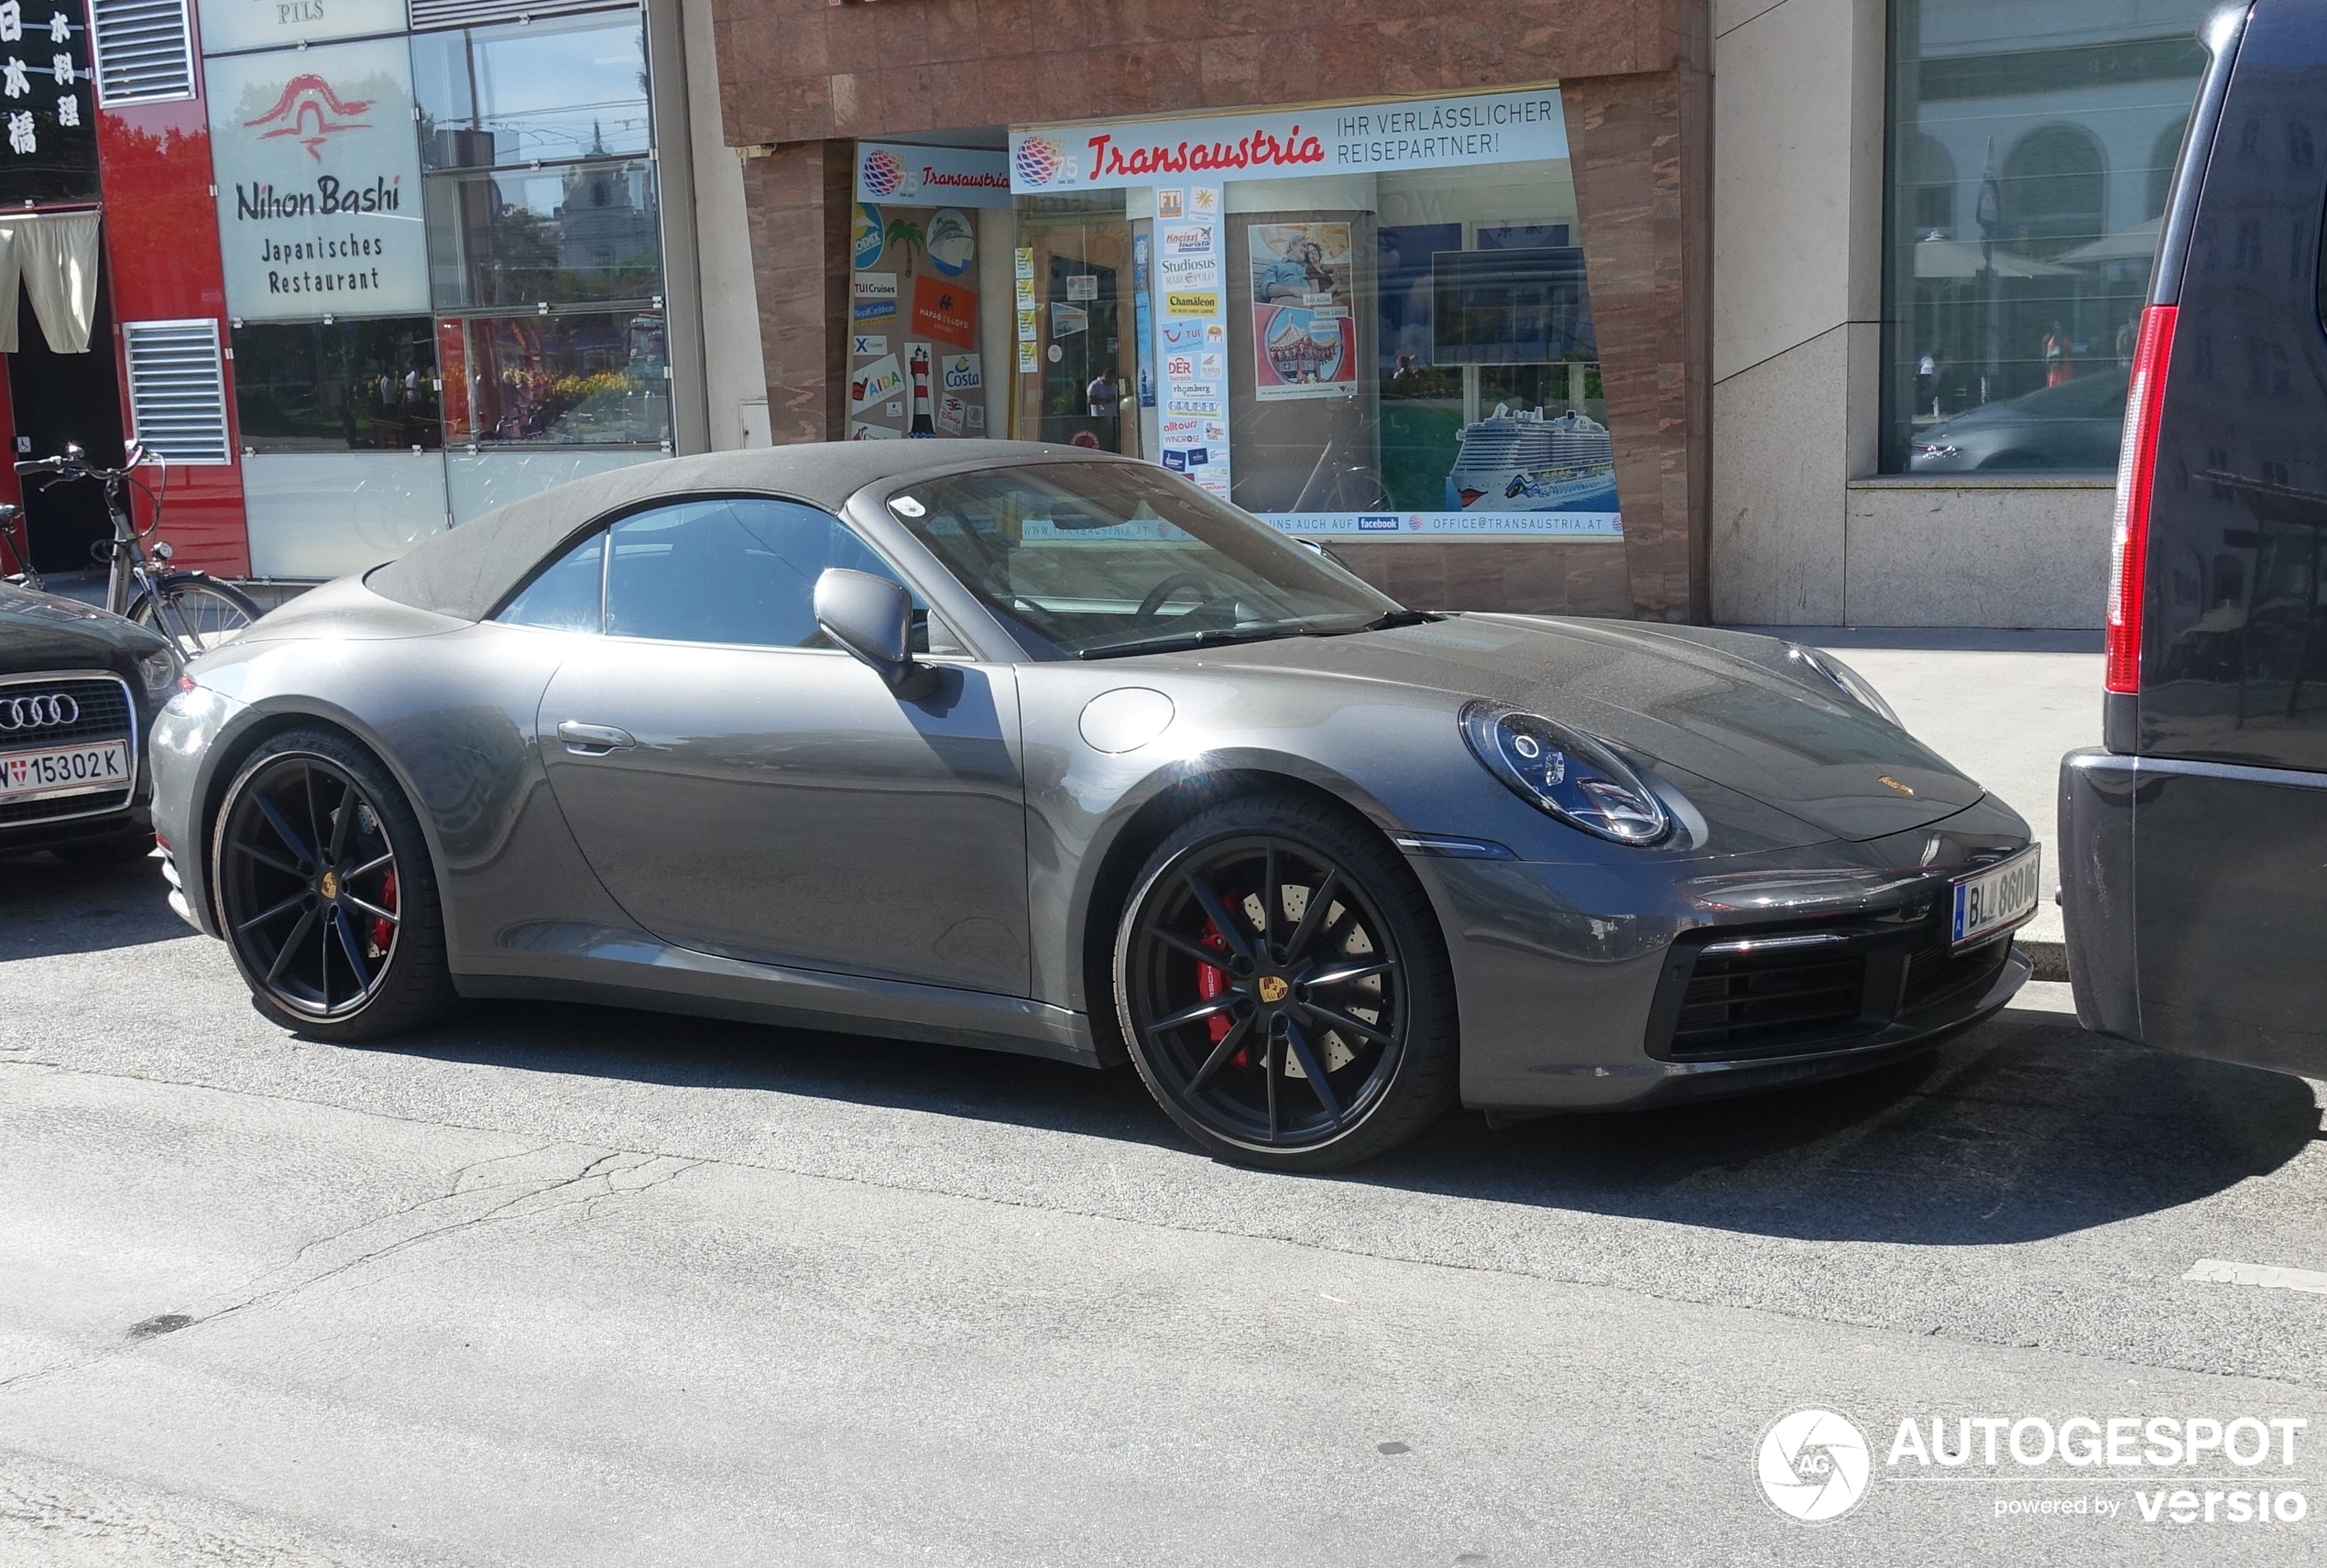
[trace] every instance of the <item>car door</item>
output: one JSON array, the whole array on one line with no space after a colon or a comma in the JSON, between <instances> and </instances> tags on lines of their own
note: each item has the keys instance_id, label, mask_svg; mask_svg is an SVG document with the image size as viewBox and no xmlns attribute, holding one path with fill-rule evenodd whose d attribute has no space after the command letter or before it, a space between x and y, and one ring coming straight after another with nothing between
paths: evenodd
<instances>
[{"instance_id":1,"label":"car door","mask_svg":"<svg viewBox=\"0 0 2327 1568\"><path fill-rule=\"evenodd\" d=\"M812 589L827 566L899 575L840 520L810 506L762 496L695 500L633 514L611 525L597 546L603 574L604 633L581 638L545 691L537 724L552 791L587 859L614 898L647 930L677 945L739 959L1021 996L1029 992L1024 810L1014 681L1009 668L947 657L942 626L935 638L947 676L935 698L901 702L871 669L830 644L814 620Z\"/></svg>"},{"instance_id":2,"label":"car door","mask_svg":"<svg viewBox=\"0 0 2327 1568\"><path fill-rule=\"evenodd\" d=\"M2327 967L2318 961L2319 934L2327 928L2327 15L2315 7L2262 5L2254 10L2236 56L2181 261L2177 317L2158 426L2147 553L2147 633L2140 661L2136 761L2128 798L2141 1037L2156 1045L2312 1075L2327 1074Z\"/></svg>"}]
</instances>

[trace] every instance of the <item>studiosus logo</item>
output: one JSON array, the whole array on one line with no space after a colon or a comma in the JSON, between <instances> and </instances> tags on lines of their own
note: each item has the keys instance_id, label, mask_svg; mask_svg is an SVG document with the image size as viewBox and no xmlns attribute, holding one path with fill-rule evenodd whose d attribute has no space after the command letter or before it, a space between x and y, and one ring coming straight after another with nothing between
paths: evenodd
<instances>
[{"instance_id":1,"label":"studiosus logo","mask_svg":"<svg viewBox=\"0 0 2327 1568\"><path fill-rule=\"evenodd\" d=\"M274 104L258 116L243 123L248 128L273 127L260 131L262 139L290 136L298 138L315 160L321 161L322 145L331 136L346 131L370 128L369 122L361 118L374 102L367 99L343 100L322 76L310 72L290 77Z\"/></svg>"}]
</instances>

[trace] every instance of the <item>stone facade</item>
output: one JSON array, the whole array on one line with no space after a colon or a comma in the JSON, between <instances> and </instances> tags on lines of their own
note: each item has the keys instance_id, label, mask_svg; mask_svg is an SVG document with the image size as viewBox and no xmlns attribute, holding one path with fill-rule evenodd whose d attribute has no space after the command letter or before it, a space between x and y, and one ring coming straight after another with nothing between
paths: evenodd
<instances>
[{"instance_id":1,"label":"stone facade","mask_svg":"<svg viewBox=\"0 0 2327 1568\"><path fill-rule=\"evenodd\" d=\"M1168 5L1143 0L714 0L722 110L728 143L753 150L744 169L773 437L777 441L825 440L842 428L853 138L893 138L973 126L1180 113L1560 82L1625 526L1624 543L1411 543L1338 547L1353 567L1418 605L1704 619L1707 613L1710 332L1710 24L1706 0L1186 0Z\"/></svg>"}]
</instances>

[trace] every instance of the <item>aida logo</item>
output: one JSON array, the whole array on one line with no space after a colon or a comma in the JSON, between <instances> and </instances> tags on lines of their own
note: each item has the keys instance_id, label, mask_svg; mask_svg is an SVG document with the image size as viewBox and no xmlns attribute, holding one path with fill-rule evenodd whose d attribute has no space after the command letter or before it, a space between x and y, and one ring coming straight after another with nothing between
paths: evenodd
<instances>
[{"instance_id":1,"label":"aida logo","mask_svg":"<svg viewBox=\"0 0 2327 1568\"><path fill-rule=\"evenodd\" d=\"M261 139L289 136L298 138L314 160L321 161L322 144L332 136L342 132L370 128L369 122L360 118L372 105L373 100L342 100L320 74L303 73L289 79L276 103L261 115L243 123L248 128L273 127L260 130Z\"/></svg>"},{"instance_id":2,"label":"aida logo","mask_svg":"<svg viewBox=\"0 0 2327 1568\"><path fill-rule=\"evenodd\" d=\"M901 161L886 148L875 147L864 158L861 172L862 183L867 191L876 196L885 197L894 192L901 182L904 171Z\"/></svg>"},{"instance_id":3,"label":"aida logo","mask_svg":"<svg viewBox=\"0 0 2327 1568\"><path fill-rule=\"evenodd\" d=\"M1046 185L1058 176L1065 165L1064 149L1058 143L1042 136L1029 135L1022 138L1014 158L1014 170L1024 184L1037 187Z\"/></svg>"}]
</instances>

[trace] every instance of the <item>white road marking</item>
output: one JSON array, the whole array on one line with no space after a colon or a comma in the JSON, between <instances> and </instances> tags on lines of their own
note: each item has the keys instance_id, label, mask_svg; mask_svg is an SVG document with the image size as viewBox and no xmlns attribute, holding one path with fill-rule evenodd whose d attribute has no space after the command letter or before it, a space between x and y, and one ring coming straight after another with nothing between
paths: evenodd
<instances>
[{"instance_id":1,"label":"white road marking","mask_svg":"<svg viewBox=\"0 0 2327 1568\"><path fill-rule=\"evenodd\" d=\"M2212 1282L2284 1289L2327 1295L2327 1272L2210 1259L2199 1259L2182 1278L2188 1281Z\"/></svg>"}]
</instances>

